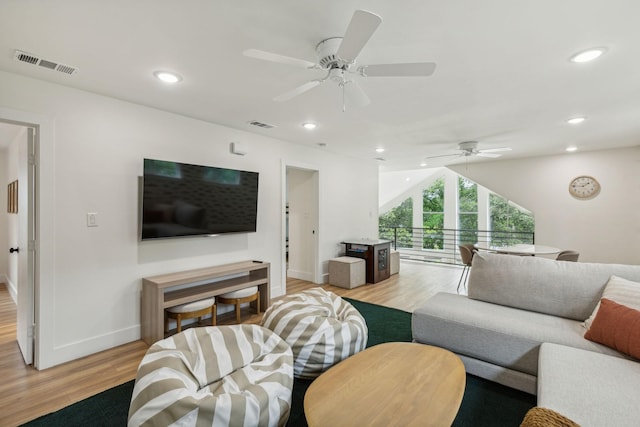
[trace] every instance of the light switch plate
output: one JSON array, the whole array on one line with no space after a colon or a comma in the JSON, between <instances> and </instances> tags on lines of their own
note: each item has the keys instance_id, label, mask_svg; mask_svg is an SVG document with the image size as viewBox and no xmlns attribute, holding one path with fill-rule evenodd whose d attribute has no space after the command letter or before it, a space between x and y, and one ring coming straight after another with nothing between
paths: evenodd
<instances>
[{"instance_id":1,"label":"light switch plate","mask_svg":"<svg viewBox=\"0 0 640 427\"><path fill-rule=\"evenodd\" d=\"M98 226L98 222L97 213L87 213L87 226L90 227L96 227Z\"/></svg>"}]
</instances>

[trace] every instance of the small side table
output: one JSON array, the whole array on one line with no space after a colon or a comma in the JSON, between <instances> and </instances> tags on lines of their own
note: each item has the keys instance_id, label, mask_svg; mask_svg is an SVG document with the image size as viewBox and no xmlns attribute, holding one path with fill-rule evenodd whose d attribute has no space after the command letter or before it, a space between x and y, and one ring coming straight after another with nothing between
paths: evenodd
<instances>
[{"instance_id":1,"label":"small side table","mask_svg":"<svg viewBox=\"0 0 640 427\"><path fill-rule=\"evenodd\" d=\"M377 283L390 277L390 264L391 240L371 239L354 239L342 242L345 246L345 255L349 257L361 258L365 260L366 266L366 283Z\"/></svg>"}]
</instances>

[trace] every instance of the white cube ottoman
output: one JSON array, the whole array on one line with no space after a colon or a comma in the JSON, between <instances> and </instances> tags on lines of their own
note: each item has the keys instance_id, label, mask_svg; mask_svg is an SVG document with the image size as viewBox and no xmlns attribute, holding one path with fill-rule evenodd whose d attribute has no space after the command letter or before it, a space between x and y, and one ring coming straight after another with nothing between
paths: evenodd
<instances>
[{"instance_id":1,"label":"white cube ottoman","mask_svg":"<svg viewBox=\"0 0 640 427\"><path fill-rule=\"evenodd\" d=\"M329 284L348 289L353 289L366 283L366 265L364 260L359 258L343 256L329 260Z\"/></svg>"},{"instance_id":2,"label":"white cube ottoman","mask_svg":"<svg viewBox=\"0 0 640 427\"><path fill-rule=\"evenodd\" d=\"M398 251L392 250L390 253L390 275L399 274L400 254Z\"/></svg>"}]
</instances>

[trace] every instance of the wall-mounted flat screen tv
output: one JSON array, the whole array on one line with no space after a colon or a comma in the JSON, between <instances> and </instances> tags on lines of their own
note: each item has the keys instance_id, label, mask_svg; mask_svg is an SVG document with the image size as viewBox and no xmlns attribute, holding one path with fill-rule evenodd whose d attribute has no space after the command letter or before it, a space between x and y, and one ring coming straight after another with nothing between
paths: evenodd
<instances>
[{"instance_id":1,"label":"wall-mounted flat screen tv","mask_svg":"<svg viewBox=\"0 0 640 427\"><path fill-rule=\"evenodd\" d=\"M258 173L254 172L189 164L160 160L144 159L141 240L187 236L212 235L224 233L256 232L258 193Z\"/></svg>"}]
</instances>

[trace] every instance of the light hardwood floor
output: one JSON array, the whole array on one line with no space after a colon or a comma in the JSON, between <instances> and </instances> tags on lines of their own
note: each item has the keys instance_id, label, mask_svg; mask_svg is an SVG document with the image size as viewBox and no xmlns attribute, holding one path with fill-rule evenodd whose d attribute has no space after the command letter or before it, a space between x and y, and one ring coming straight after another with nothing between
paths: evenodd
<instances>
[{"instance_id":1,"label":"light hardwood floor","mask_svg":"<svg viewBox=\"0 0 640 427\"><path fill-rule=\"evenodd\" d=\"M5 286L0 283L0 379L0 426L16 426L128 381L135 378L137 367L148 347L143 341L136 341L68 363L40 371L24 364L16 340L16 308ZM417 262L401 261L400 273L384 281L349 290L324 284L325 289L342 296L411 312L438 291L455 293L459 277L462 271L461 267L432 265ZM287 294L295 293L318 285L298 279L287 279ZM242 317L243 323L259 323L262 317L243 308ZM218 316L218 324L233 324L236 320L232 311Z\"/></svg>"}]
</instances>

